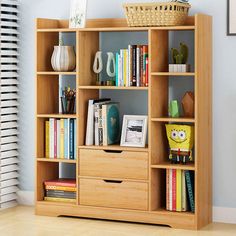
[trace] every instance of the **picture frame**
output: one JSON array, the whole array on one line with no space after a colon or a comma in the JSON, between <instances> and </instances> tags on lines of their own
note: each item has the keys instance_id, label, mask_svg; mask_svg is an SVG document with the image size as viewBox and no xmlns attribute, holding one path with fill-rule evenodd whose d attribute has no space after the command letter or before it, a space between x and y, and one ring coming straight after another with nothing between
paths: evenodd
<instances>
[{"instance_id":1,"label":"picture frame","mask_svg":"<svg viewBox=\"0 0 236 236\"><path fill-rule=\"evenodd\" d=\"M69 28L85 28L86 24L87 6L87 0L71 0L70 11L69 24Z\"/></svg>"},{"instance_id":2,"label":"picture frame","mask_svg":"<svg viewBox=\"0 0 236 236\"><path fill-rule=\"evenodd\" d=\"M122 130L120 146L137 147L145 147L146 143L147 129L147 123L148 118L147 116L139 115L124 115L123 120Z\"/></svg>"},{"instance_id":3,"label":"picture frame","mask_svg":"<svg viewBox=\"0 0 236 236\"><path fill-rule=\"evenodd\" d=\"M227 35L230 36L236 36L236 0L227 0Z\"/></svg>"}]
</instances>

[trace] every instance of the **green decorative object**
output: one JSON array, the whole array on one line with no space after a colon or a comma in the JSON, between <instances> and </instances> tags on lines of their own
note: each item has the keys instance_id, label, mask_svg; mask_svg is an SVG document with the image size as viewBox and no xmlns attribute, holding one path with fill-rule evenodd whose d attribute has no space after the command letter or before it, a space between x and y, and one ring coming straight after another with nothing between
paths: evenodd
<instances>
[{"instance_id":1,"label":"green decorative object","mask_svg":"<svg viewBox=\"0 0 236 236\"><path fill-rule=\"evenodd\" d=\"M179 110L178 101L176 100L172 100L169 105L169 113L170 117L174 118L178 118L180 116L179 114Z\"/></svg>"},{"instance_id":2,"label":"green decorative object","mask_svg":"<svg viewBox=\"0 0 236 236\"><path fill-rule=\"evenodd\" d=\"M182 43L180 43L180 50L176 49L177 48L172 48L171 51L172 58L173 64L186 64L188 59L188 53L189 55L188 50L189 52L188 47L186 44Z\"/></svg>"}]
</instances>

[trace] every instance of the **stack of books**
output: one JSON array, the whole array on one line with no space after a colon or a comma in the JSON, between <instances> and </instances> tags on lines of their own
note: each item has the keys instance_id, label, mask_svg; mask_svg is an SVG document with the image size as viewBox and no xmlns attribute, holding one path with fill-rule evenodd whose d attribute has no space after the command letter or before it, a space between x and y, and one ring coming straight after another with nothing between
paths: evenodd
<instances>
[{"instance_id":1,"label":"stack of books","mask_svg":"<svg viewBox=\"0 0 236 236\"><path fill-rule=\"evenodd\" d=\"M106 146L112 144L118 143L120 140L120 124L119 107L118 103L111 102L111 99L107 98L102 99L94 100L89 100L88 104L87 127L86 132L86 136L85 145L95 145Z\"/></svg>"},{"instance_id":2,"label":"stack of books","mask_svg":"<svg viewBox=\"0 0 236 236\"><path fill-rule=\"evenodd\" d=\"M76 201L76 180L74 179L58 179L54 180L44 181L45 191L45 195L44 200L47 201L55 201L64 202L75 203Z\"/></svg>"},{"instance_id":3,"label":"stack of books","mask_svg":"<svg viewBox=\"0 0 236 236\"><path fill-rule=\"evenodd\" d=\"M72 159L70 160L76 159L76 120L74 119L58 119L50 118L49 121L45 121L45 154L46 158L51 158L58 159L56 158L65 159Z\"/></svg>"},{"instance_id":4,"label":"stack of books","mask_svg":"<svg viewBox=\"0 0 236 236\"><path fill-rule=\"evenodd\" d=\"M128 86L126 87L132 86L143 87L148 86L148 61L149 63L148 56L148 46L146 45L130 45L129 44L128 49L122 49L121 48L120 53L116 53L116 86Z\"/></svg>"},{"instance_id":5,"label":"stack of books","mask_svg":"<svg viewBox=\"0 0 236 236\"><path fill-rule=\"evenodd\" d=\"M194 173L193 171L185 170L167 169L166 172L166 209L170 211L189 211L194 212L195 210L194 195Z\"/></svg>"}]
</instances>

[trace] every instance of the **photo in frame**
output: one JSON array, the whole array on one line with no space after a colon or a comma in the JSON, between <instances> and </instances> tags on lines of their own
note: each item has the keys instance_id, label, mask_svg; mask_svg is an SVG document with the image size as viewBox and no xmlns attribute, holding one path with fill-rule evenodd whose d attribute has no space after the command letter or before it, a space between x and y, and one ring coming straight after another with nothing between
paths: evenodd
<instances>
[{"instance_id":1,"label":"photo in frame","mask_svg":"<svg viewBox=\"0 0 236 236\"><path fill-rule=\"evenodd\" d=\"M227 0L227 35L236 35L236 0Z\"/></svg>"},{"instance_id":2,"label":"photo in frame","mask_svg":"<svg viewBox=\"0 0 236 236\"><path fill-rule=\"evenodd\" d=\"M147 130L147 121L148 117L146 116L128 115L124 115L123 120L122 132L120 145L122 146L139 147L145 147L146 142Z\"/></svg>"},{"instance_id":3,"label":"photo in frame","mask_svg":"<svg viewBox=\"0 0 236 236\"><path fill-rule=\"evenodd\" d=\"M70 10L69 27L70 28L83 28L86 26L86 22L87 6L87 0L71 0Z\"/></svg>"}]
</instances>

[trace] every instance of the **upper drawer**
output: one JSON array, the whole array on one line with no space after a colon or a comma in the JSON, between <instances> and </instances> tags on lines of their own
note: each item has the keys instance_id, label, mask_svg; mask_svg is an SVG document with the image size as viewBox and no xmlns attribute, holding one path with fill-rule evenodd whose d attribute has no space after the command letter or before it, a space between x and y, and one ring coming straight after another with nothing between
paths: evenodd
<instances>
[{"instance_id":1,"label":"upper drawer","mask_svg":"<svg viewBox=\"0 0 236 236\"><path fill-rule=\"evenodd\" d=\"M85 176L103 177L114 178L122 178L142 180L146 180L148 176L148 153L144 152L130 152L132 151L113 152L101 150L91 150L81 149L79 157L80 157L80 165L79 163L80 171L80 175Z\"/></svg>"}]
</instances>

